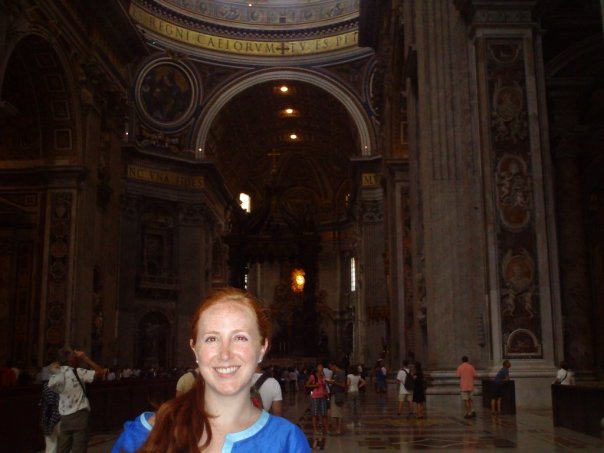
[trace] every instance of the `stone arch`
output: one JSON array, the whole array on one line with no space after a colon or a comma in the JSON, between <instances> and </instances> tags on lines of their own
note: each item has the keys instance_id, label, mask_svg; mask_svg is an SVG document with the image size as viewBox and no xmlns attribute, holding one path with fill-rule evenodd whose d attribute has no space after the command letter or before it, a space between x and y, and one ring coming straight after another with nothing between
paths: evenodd
<instances>
[{"instance_id":1,"label":"stone arch","mask_svg":"<svg viewBox=\"0 0 604 453\"><path fill-rule=\"evenodd\" d=\"M269 81L277 81L290 80L303 82L311 84L328 92L341 102L352 118L358 130L360 147L359 156L371 156L375 147L375 134L371 125L370 118L356 95L342 84L320 73L304 69L291 68L261 69L252 73L247 73L229 83L215 96L207 104L199 115L200 119L195 128L196 132L195 153L197 158L201 159L205 158L205 145L211 127L216 117L224 106L234 97L241 92L257 84Z\"/></svg>"},{"instance_id":2,"label":"stone arch","mask_svg":"<svg viewBox=\"0 0 604 453\"><path fill-rule=\"evenodd\" d=\"M75 94L71 67L61 51L52 40L40 33L27 33L15 37L7 46L7 52L1 63L0 90L3 102L1 109L5 119L0 127L3 135L6 139L0 151L0 158L5 161L22 160L33 160L52 165L58 160L71 159L78 153L78 105Z\"/></svg>"}]
</instances>

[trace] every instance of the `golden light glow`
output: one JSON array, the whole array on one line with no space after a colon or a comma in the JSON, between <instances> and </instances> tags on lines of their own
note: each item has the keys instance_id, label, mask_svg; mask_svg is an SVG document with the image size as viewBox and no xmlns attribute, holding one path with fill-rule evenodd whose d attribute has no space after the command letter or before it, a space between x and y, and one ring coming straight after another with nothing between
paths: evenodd
<instances>
[{"instance_id":1,"label":"golden light glow","mask_svg":"<svg viewBox=\"0 0 604 453\"><path fill-rule=\"evenodd\" d=\"M280 91L283 93L287 93L289 90L290 89L286 86L284 85L280 87Z\"/></svg>"},{"instance_id":2,"label":"golden light glow","mask_svg":"<svg viewBox=\"0 0 604 453\"><path fill-rule=\"evenodd\" d=\"M296 140L298 138L297 134L293 133L291 134L289 135L291 136L289 136L291 140Z\"/></svg>"},{"instance_id":3,"label":"golden light glow","mask_svg":"<svg viewBox=\"0 0 604 453\"><path fill-rule=\"evenodd\" d=\"M304 290L305 280L305 273L303 269L293 269L291 276L291 288L293 292L301 292Z\"/></svg>"},{"instance_id":4,"label":"golden light glow","mask_svg":"<svg viewBox=\"0 0 604 453\"><path fill-rule=\"evenodd\" d=\"M284 118L294 118L299 116L300 112L294 108L290 107L286 107L288 108L284 108L278 112L279 117ZM293 92L290 88L290 92L286 94L288 95L293 94Z\"/></svg>"}]
</instances>

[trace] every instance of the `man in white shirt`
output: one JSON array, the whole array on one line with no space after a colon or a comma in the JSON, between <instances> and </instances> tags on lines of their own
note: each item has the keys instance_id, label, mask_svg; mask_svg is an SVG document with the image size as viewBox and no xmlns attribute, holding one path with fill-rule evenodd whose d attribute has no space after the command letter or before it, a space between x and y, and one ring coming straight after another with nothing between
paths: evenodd
<instances>
[{"instance_id":1,"label":"man in white shirt","mask_svg":"<svg viewBox=\"0 0 604 453\"><path fill-rule=\"evenodd\" d=\"M268 411L274 415L281 416L282 414L282 391L279 383L274 377L268 377L261 385L258 391L260 393L264 410ZM252 378L252 384L253 386L263 373L263 372L259 364Z\"/></svg>"},{"instance_id":2,"label":"man in white shirt","mask_svg":"<svg viewBox=\"0 0 604 453\"><path fill-rule=\"evenodd\" d=\"M575 385L574 378L574 374L569 368L566 362L562 361L559 366L561 366L557 372L556 379L555 383L563 385Z\"/></svg>"},{"instance_id":3,"label":"man in white shirt","mask_svg":"<svg viewBox=\"0 0 604 453\"><path fill-rule=\"evenodd\" d=\"M83 453L87 452L89 413L91 409L85 390L84 384L92 382L95 378L103 377L105 370L86 356L84 352L65 347L58 351L58 361L49 366L50 377L48 387L59 394L59 412L61 416L61 422L57 448L57 453ZM80 361L89 366L93 370L76 367Z\"/></svg>"},{"instance_id":4,"label":"man in white shirt","mask_svg":"<svg viewBox=\"0 0 604 453\"><path fill-rule=\"evenodd\" d=\"M399 384L398 407L397 415L401 415L404 408L404 403L407 402L409 409L408 417L411 417L413 415L412 406L412 393L406 389L404 384L407 376L410 372L409 365L407 360L403 360L401 369L398 371L396 380Z\"/></svg>"}]
</instances>

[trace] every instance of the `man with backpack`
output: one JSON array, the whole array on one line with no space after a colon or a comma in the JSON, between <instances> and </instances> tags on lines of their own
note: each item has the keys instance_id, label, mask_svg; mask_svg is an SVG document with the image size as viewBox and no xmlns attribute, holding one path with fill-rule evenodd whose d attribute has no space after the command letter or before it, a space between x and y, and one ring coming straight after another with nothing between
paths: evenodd
<instances>
[{"instance_id":1,"label":"man with backpack","mask_svg":"<svg viewBox=\"0 0 604 453\"><path fill-rule=\"evenodd\" d=\"M398 407L397 415L401 415L403 411L405 402L407 402L409 410L407 418L410 418L413 414L412 403L412 399L414 383L414 378L409 368L409 364L407 360L403 360L401 369L397 372L397 381L399 384Z\"/></svg>"},{"instance_id":2,"label":"man with backpack","mask_svg":"<svg viewBox=\"0 0 604 453\"><path fill-rule=\"evenodd\" d=\"M252 379L251 397L253 402L257 407L261 405L263 409L277 416L282 416L282 391L279 382L274 378L273 378L268 370L262 371L259 363Z\"/></svg>"}]
</instances>

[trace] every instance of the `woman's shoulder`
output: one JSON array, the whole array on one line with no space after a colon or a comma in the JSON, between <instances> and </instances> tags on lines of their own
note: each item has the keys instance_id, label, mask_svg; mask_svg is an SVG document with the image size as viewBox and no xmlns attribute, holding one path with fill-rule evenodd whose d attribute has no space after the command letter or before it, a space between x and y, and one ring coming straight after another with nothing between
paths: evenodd
<instances>
[{"instance_id":1,"label":"woman's shoulder","mask_svg":"<svg viewBox=\"0 0 604 453\"><path fill-rule=\"evenodd\" d=\"M301 451L297 448L305 447L309 445L306 437L299 426L288 420L282 417L273 415L269 415L269 420L266 427L266 434L270 436L272 439L277 440L277 438L281 438L283 442L275 442L280 443L284 442L292 448L291 451ZM303 448L302 451L307 451Z\"/></svg>"},{"instance_id":2,"label":"woman's shoulder","mask_svg":"<svg viewBox=\"0 0 604 453\"><path fill-rule=\"evenodd\" d=\"M128 421L124 424L124 429L111 450L112 453L127 453L134 452L140 448L147 438L150 431L153 425L155 413L151 412L144 412L132 420Z\"/></svg>"},{"instance_id":3,"label":"woman's shoulder","mask_svg":"<svg viewBox=\"0 0 604 453\"><path fill-rule=\"evenodd\" d=\"M284 453L302 453L311 452L307 438L299 427L288 420L282 417L269 414L265 410L255 425L242 432L234 434L228 434L225 442L232 442L232 453L248 452L252 451L257 452Z\"/></svg>"},{"instance_id":4,"label":"woman's shoulder","mask_svg":"<svg viewBox=\"0 0 604 453\"><path fill-rule=\"evenodd\" d=\"M293 435L297 436L300 435L305 438L305 437L300 427L287 419L283 417L269 414L269 419L267 425L266 424L267 431L271 436L275 435L280 435L289 436Z\"/></svg>"}]
</instances>

